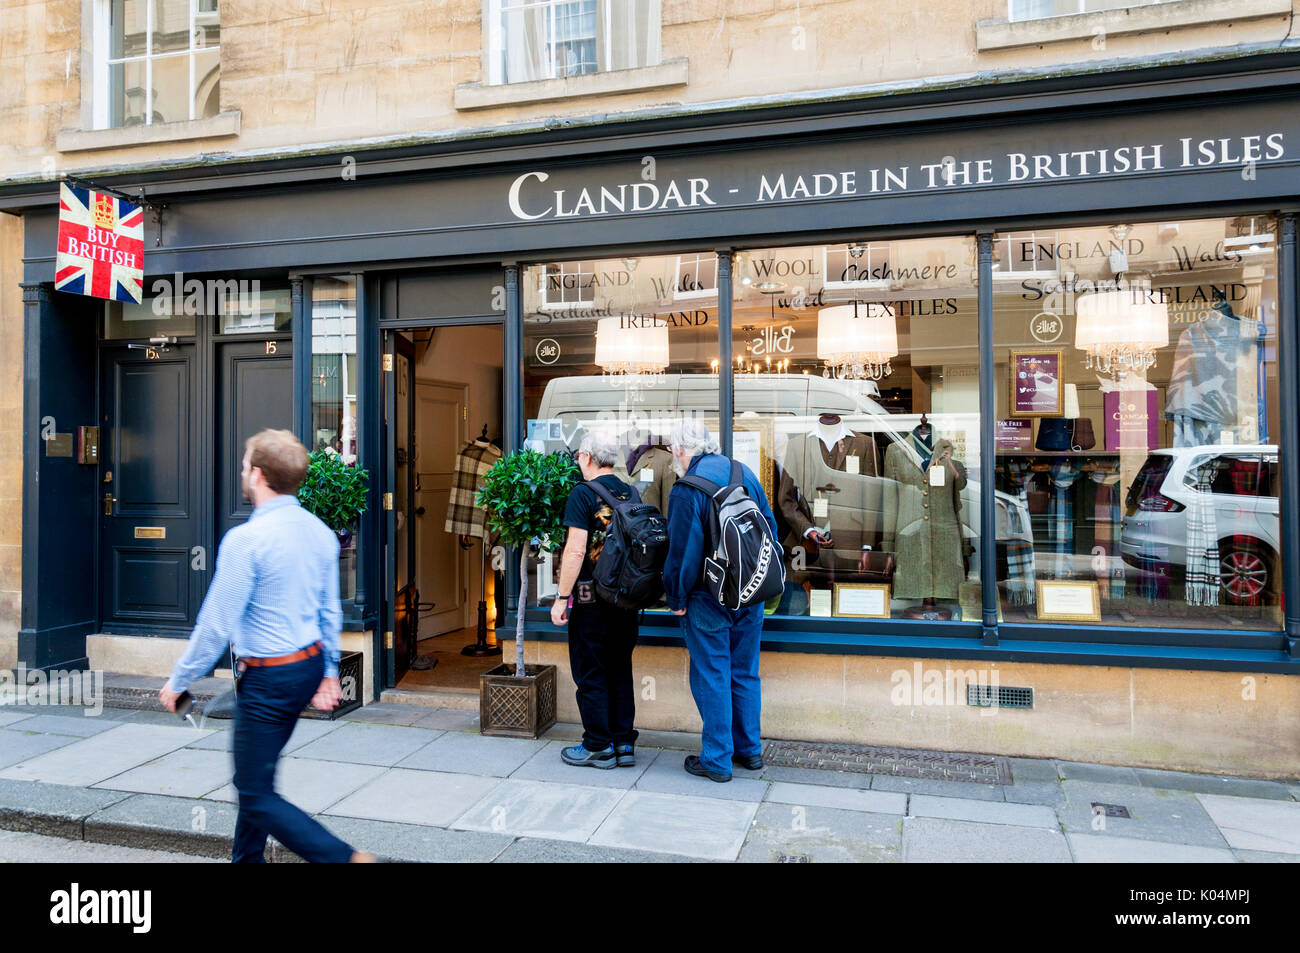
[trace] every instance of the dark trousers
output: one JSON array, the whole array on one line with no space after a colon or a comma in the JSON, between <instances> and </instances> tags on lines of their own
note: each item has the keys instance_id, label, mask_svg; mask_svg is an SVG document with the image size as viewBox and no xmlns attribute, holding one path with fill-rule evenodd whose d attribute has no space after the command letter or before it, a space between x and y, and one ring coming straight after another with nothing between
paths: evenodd
<instances>
[{"instance_id":1,"label":"dark trousers","mask_svg":"<svg viewBox=\"0 0 1300 953\"><path fill-rule=\"evenodd\" d=\"M318 656L283 666L248 667L238 681L233 746L235 768L234 779L239 805L232 855L232 862L263 863L268 833L300 857L311 862L348 862L354 851L306 813L284 799L273 789L277 761L298 720L323 679L324 655Z\"/></svg>"},{"instance_id":2,"label":"dark trousers","mask_svg":"<svg viewBox=\"0 0 1300 953\"><path fill-rule=\"evenodd\" d=\"M583 744L589 751L603 750L613 744L634 744L638 734L634 728L635 700L631 659L637 636L637 612L615 607L599 600L588 604L575 604L569 616L568 630L571 671L577 687L576 697L584 729Z\"/></svg>"}]
</instances>

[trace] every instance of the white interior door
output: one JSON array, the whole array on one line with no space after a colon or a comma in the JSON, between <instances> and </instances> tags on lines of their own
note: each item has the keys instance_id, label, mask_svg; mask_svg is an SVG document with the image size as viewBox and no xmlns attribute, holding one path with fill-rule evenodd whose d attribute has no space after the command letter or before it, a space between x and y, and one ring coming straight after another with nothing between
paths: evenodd
<instances>
[{"instance_id":1,"label":"white interior door","mask_svg":"<svg viewBox=\"0 0 1300 953\"><path fill-rule=\"evenodd\" d=\"M417 476L415 502L417 514L423 507L423 516L417 516L417 580L421 603L435 602L433 610L420 618L421 637L454 631L469 626L470 595L469 552L460 548L457 535L444 531L453 473L458 453L468 441L466 416L468 386L417 379L415 400L417 453L415 467Z\"/></svg>"}]
</instances>

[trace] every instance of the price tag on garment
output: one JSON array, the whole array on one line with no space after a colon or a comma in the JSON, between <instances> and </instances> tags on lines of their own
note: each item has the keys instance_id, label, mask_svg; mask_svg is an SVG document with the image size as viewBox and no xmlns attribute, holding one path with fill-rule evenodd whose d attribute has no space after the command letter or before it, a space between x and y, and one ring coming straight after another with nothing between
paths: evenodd
<instances>
[{"instance_id":1,"label":"price tag on garment","mask_svg":"<svg viewBox=\"0 0 1300 953\"><path fill-rule=\"evenodd\" d=\"M647 468L640 471L640 483L651 483L654 479L654 470L651 468Z\"/></svg>"},{"instance_id":2,"label":"price tag on garment","mask_svg":"<svg viewBox=\"0 0 1300 953\"><path fill-rule=\"evenodd\" d=\"M818 498L813 501L813 517L819 519L828 517L828 500L825 498Z\"/></svg>"},{"instance_id":3,"label":"price tag on garment","mask_svg":"<svg viewBox=\"0 0 1300 953\"><path fill-rule=\"evenodd\" d=\"M846 457L846 473L853 475L858 475L861 473L859 456L855 455L850 455Z\"/></svg>"},{"instance_id":4,"label":"price tag on garment","mask_svg":"<svg viewBox=\"0 0 1300 953\"><path fill-rule=\"evenodd\" d=\"M932 465L929 469L928 473L929 477L929 485L933 487L941 487L945 485L946 473L946 468L941 465Z\"/></svg>"},{"instance_id":5,"label":"price tag on garment","mask_svg":"<svg viewBox=\"0 0 1300 953\"><path fill-rule=\"evenodd\" d=\"M1222 445L1234 445L1235 441L1235 435L1233 430L1222 430L1219 436L1219 443Z\"/></svg>"}]
</instances>

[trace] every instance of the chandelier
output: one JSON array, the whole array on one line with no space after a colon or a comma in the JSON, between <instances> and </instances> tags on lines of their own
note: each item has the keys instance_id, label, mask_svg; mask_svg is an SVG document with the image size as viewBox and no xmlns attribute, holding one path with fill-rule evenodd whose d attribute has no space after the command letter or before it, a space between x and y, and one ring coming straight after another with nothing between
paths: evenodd
<instances>
[{"instance_id":1,"label":"chandelier","mask_svg":"<svg viewBox=\"0 0 1300 953\"><path fill-rule=\"evenodd\" d=\"M858 301L852 304L825 308L818 312L817 356L825 365L823 376L839 379L878 381L892 373L891 359L899 354L894 309L885 303L867 303L860 313Z\"/></svg>"},{"instance_id":2,"label":"chandelier","mask_svg":"<svg viewBox=\"0 0 1300 953\"><path fill-rule=\"evenodd\" d=\"M663 379L669 363L669 329L667 325L645 327L627 324L624 316L600 318L597 324L594 362L602 369L602 376L611 387L628 389L634 397L639 388L654 386Z\"/></svg>"},{"instance_id":3,"label":"chandelier","mask_svg":"<svg viewBox=\"0 0 1300 953\"><path fill-rule=\"evenodd\" d=\"M1116 381L1132 374L1144 374L1155 363L1157 351L1169 344L1168 308L1166 303L1152 301L1148 289L1135 286L1080 295L1075 302L1077 319L1075 338L1075 347L1086 352L1085 364L1088 369Z\"/></svg>"}]
</instances>

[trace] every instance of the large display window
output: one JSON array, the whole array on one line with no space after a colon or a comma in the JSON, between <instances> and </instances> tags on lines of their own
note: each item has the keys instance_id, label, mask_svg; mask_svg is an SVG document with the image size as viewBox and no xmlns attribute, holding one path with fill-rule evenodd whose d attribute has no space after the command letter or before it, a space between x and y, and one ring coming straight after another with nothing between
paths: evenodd
<instances>
[{"instance_id":1,"label":"large display window","mask_svg":"<svg viewBox=\"0 0 1300 953\"><path fill-rule=\"evenodd\" d=\"M994 236L994 344L997 373L996 467L999 492L1013 496L1028 513L1032 534L997 547L1001 609L1008 621L1101 622L1109 625L1255 629L1280 627L1280 572L1276 246L1274 225L1266 218L1245 217L1007 233Z\"/></svg>"}]
</instances>

